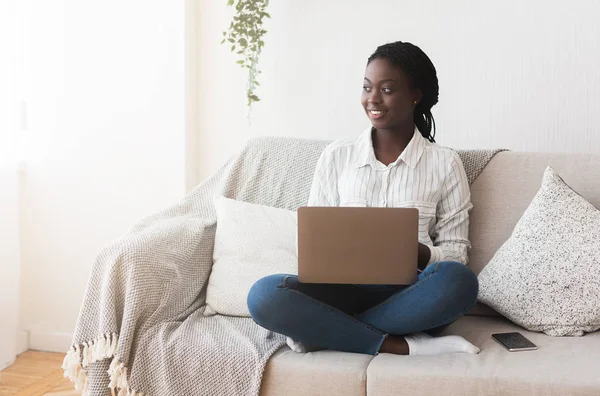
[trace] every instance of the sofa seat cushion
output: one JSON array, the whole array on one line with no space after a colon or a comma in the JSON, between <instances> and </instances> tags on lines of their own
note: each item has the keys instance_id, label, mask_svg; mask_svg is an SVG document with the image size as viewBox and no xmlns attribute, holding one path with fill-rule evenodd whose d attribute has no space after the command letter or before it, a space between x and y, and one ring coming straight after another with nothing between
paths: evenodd
<instances>
[{"instance_id":1,"label":"sofa seat cushion","mask_svg":"<svg viewBox=\"0 0 600 396\"><path fill-rule=\"evenodd\" d=\"M471 395L576 396L600 395L600 352L600 332L590 333L582 337L571 337L556 338L540 333L529 332L503 318L466 316L446 329L442 335L459 334L482 349L479 355L453 354L429 357L380 354L371 361L367 371L367 395L388 396L409 395L413 396L426 395ZM491 333L519 331L540 348L534 351L508 352L491 338Z\"/></svg>"},{"instance_id":2,"label":"sofa seat cushion","mask_svg":"<svg viewBox=\"0 0 600 396\"><path fill-rule=\"evenodd\" d=\"M366 396L366 378L367 368L373 356L369 355L331 351L323 351L301 354L291 351L288 347L284 347L272 356L267 365L263 376L260 396L292 396L321 395Z\"/></svg>"}]
</instances>

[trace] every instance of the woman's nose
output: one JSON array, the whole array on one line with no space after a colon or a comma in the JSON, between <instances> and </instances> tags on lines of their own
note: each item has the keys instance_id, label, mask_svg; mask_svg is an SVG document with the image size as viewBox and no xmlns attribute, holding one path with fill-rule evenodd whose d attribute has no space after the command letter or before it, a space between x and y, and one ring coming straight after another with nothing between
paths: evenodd
<instances>
[{"instance_id":1,"label":"woman's nose","mask_svg":"<svg viewBox=\"0 0 600 396\"><path fill-rule=\"evenodd\" d=\"M367 103L372 103L376 104L377 103L381 103L381 96L379 92L377 91L373 91L375 92L371 92L367 100L369 102Z\"/></svg>"}]
</instances>

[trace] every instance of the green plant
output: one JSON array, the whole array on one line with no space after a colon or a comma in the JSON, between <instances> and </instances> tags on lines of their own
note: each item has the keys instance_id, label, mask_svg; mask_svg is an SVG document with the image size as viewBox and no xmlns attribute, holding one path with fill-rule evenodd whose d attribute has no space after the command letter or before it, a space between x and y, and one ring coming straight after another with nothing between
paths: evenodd
<instances>
[{"instance_id":1,"label":"green plant","mask_svg":"<svg viewBox=\"0 0 600 396\"><path fill-rule=\"evenodd\" d=\"M263 22L263 18L270 18L270 15L265 11L270 0L238 0L235 5L236 13L228 29L223 32L223 40L220 44L231 43L231 50L242 57L236 63L242 67L248 69L248 78L246 90L249 109L253 102L257 102L260 100L254 91L260 85L257 80L257 75L261 73L257 68L259 56L264 45L263 37L267 32L262 26ZM228 0L227 6L233 6L236 0Z\"/></svg>"}]
</instances>

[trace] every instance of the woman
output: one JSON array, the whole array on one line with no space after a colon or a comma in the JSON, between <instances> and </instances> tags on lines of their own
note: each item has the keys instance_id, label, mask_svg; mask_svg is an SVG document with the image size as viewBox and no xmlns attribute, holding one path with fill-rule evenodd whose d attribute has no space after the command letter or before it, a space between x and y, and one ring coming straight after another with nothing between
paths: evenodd
<instances>
[{"instance_id":1,"label":"woman","mask_svg":"<svg viewBox=\"0 0 600 396\"><path fill-rule=\"evenodd\" d=\"M361 101L372 126L356 139L335 141L325 149L318 162L308 204L312 206L358 206L415 207L420 210L418 263L421 271L417 282L409 286L308 284L299 282L296 275L270 275L256 282L249 293L248 304L252 317L259 325L288 337L288 343L295 351L305 351L307 344L342 351L371 354L388 353L407 355L432 355L453 352L479 353L479 349L459 336L431 337L475 306L478 290L477 277L466 267L468 242L468 213L471 208L469 186L463 166L457 154L451 150L434 144L435 127L431 109L437 102L439 90L435 67L425 53L410 43L396 42L381 46L368 58Z\"/></svg>"}]
</instances>

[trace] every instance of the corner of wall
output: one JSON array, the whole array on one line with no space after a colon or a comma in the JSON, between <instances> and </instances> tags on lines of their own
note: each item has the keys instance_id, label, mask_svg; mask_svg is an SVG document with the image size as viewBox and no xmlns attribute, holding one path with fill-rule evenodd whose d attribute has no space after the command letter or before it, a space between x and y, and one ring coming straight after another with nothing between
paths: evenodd
<instances>
[{"instance_id":1,"label":"corner of wall","mask_svg":"<svg viewBox=\"0 0 600 396\"><path fill-rule=\"evenodd\" d=\"M29 332L25 330L24 330L17 332L17 345L16 354L18 355L28 350L29 348Z\"/></svg>"}]
</instances>

